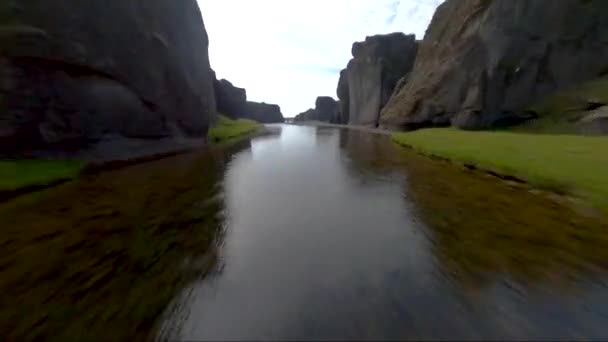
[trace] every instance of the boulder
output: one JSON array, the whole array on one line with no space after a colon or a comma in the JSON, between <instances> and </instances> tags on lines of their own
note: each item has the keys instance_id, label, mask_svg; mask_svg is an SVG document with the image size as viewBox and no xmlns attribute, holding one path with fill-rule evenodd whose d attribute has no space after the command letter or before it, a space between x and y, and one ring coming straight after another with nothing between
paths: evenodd
<instances>
[{"instance_id":1,"label":"boulder","mask_svg":"<svg viewBox=\"0 0 608 342\"><path fill-rule=\"evenodd\" d=\"M608 72L608 2L603 0L545 0L525 1L503 0L446 0L437 10L421 44L415 65L407 80L382 111L381 124L388 127L411 128L452 125L470 129L481 129L496 126L513 125L534 117L528 110L534 102L558 90L592 79Z\"/></svg>"},{"instance_id":2,"label":"boulder","mask_svg":"<svg viewBox=\"0 0 608 342\"><path fill-rule=\"evenodd\" d=\"M214 85L215 90L217 107L218 113L222 114L234 119L246 117L247 107L247 97L245 89L236 87L230 82L224 79L219 81L215 80Z\"/></svg>"},{"instance_id":3,"label":"boulder","mask_svg":"<svg viewBox=\"0 0 608 342\"><path fill-rule=\"evenodd\" d=\"M245 118L251 119L257 121L261 123L283 123L285 120L282 114L279 106L275 104L270 104L247 101L247 107L246 114Z\"/></svg>"},{"instance_id":4,"label":"boulder","mask_svg":"<svg viewBox=\"0 0 608 342\"><path fill-rule=\"evenodd\" d=\"M82 1L56 0L4 0L0 4L0 148L5 151L46 148L71 144L77 148L95 142L108 135L124 138L155 139L174 136L204 137L215 112L213 77L208 58L208 38L196 0L150 0L145 2L132 0Z\"/></svg>"},{"instance_id":5,"label":"boulder","mask_svg":"<svg viewBox=\"0 0 608 342\"><path fill-rule=\"evenodd\" d=\"M579 130L582 134L597 135L608 135L608 106L605 106L593 111L581 119L578 124Z\"/></svg>"},{"instance_id":6,"label":"boulder","mask_svg":"<svg viewBox=\"0 0 608 342\"><path fill-rule=\"evenodd\" d=\"M418 43L413 35L406 35L402 33L392 33L392 34L367 37L364 42L357 42L353 44L352 51L353 58L341 75L337 91L339 99L343 104L341 109L342 119L348 118L348 124L359 125L366 125L377 126L380 113L390 98L399 80L410 72L414 64L418 48Z\"/></svg>"}]
</instances>

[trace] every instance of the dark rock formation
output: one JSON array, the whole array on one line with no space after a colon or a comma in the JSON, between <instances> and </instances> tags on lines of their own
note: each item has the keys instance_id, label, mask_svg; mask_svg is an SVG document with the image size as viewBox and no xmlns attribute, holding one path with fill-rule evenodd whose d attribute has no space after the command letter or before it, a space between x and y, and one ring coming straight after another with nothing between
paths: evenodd
<instances>
[{"instance_id":1,"label":"dark rock formation","mask_svg":"<svg viewBox=\"0 0 608 342\"><path fill-rule=\"evenodd\" d=\"M381 109L385 106L399 80L411 71L415 61L418 45L414 35L405 35L401 33L392 34L367 37L365 41L353 44L352 51L353 58L349 63L347 69L342 72L337 91L339 99L343 103L341 111L343 118L348 118L348 124L377 126Z\"/></svg>"},{"instance_id":2,"label":"dark rock formation","mask_svg":"<svg viewBox=\"0 0 608 342\"><path fill-rule=\"evenodd\" d=\"M316 99L315 109L310 109L296 116L295 121L321 121L335 123L341 123L341 119L340 106L339 102L330 97L323 96Z\"/></svg>"},{"instance_id":3,"label":"dark rock formation","mask_svg":"<svg viewBox=\"0 0 608 342\"><path fill-rule=\"evenodd\" d=\"M317 113L314 108L311 108L306 111L299 114L294 118L294 121L297 122L313 121L317 120Z\"/></svg>"},{"instance_id":4,"label":"dark rock formation","mask_svg":"<svg viewBox=\"0 0 608 342\"><path fill-rule=\"evenodd\" d=\"M245 89L236 87L230 82L224 79L214 82L217 106L218 113L222 114L234 119L246 117L247 105L247 97Z\"/></svg>"},{"instance_id":5,"label":"dark rock formation","mask_svg":"<svg viewBox=\"0 0 608 342\"><path fill-rule=\"evenodd\" d=\"M138 1L133 0L83 1L53 0L4 0L0 4L0 148L9 151L69 144L77 148L111 135L121 138L157 138L175 136L205 137L211 119L215 114L215 100L212 75L208 57L208 39L196 0L160 0Z\"/></svg>"},{"instance_id":6,"label":"dark rock formation","mask_svg":"<svg viewBox=\"0 0 608 342\"><path fill-rule=\"evenodd\" d=\"M247 107L246 114L245 118L251 119L257 121L261 123L283 123L285 120L282 114L279 106L275 104L270 104L247 101Z\"/></svg>"},{"instance_id":7,"label":"dark rock formation","mask_svg":"<svg viewBox=\"0 0 608 342\"><path fill-rule=\"evenodd\" d=\"M421 45L414 69L403 87L383 110L381 121L382 125L405 128L452 125L472 129L514 124L535 116L526 110L537 100L557 90L608 73L608 0L537 0L533 1L513 0L447 0L437 10Z\"/></svg>"}]
</instances>

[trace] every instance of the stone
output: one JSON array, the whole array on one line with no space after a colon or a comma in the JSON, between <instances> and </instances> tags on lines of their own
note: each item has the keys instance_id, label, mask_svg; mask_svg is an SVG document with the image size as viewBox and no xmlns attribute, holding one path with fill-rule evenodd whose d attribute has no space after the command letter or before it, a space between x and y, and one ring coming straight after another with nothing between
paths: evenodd
<instances>
[{"instance_id":1,"label":"stone","mask_svg":"<svg viewBox=\"0 0 608 342\"><path fill-rule=\"evenodd\" d=\"M97 141L107 134L119 138L157 139L165 137L205 137L216 110L213 79L208 57L208 40L200 10L195 0L150 0L145 2L132 0L85 1L53 0L7 0L0 3L0 142L0 150L11 151L26 149L52 148L70 143L77 148Z\"/></svg>"},{"instance_id":2,"label":"stone","mask_svg":"<svg viewBox=\"0 0 608 342\"><path fill-rule=\"evenodd\" d=\"M247 101L247 109L245 118L250 119L257 121L261 123L283 123L285 120L279 106L275 104L270 104Z\"/></svg>"},{"instance_id":3,"label":"stone","mask_svg":"<svg viewBox=\"0 0 608 342\"><path fill-rule=\"evenodd\" d=\"M392 97L381 113L381 126L405 129L449 124L468 129L479 129L517 124L536 116L528 110L537 101L555 92L600 76L608 71L608 2L601 0L545 0L525 1L503 0L446 0L437 10L422 42L413 69L404 85Z\"/></svg>"},{"instance_id":4,"label":"stone","mask_svg":"<svg viewBox=\"0 0 608 342\"><path fill-rule=\"evenodd\" d=\"M349 62L347 68L341 72L337 93L341 103L341 120L347 119L349 124L356 125L362 125L377 126L380 113L391 97L398 82L412 70L418 49L418 43L414 35L406 35L402 33L394 33L386 35L379 35L368 37L362 42L353 43L352 52L353 57Z\"/></svg>"},{"instance_id":5,"label":"stone","mask_svg":"<svg viewBox=\"0 0 608 342\"><path fill-rule=\"evenodd\" d=\"M608 135L608 106L604 106L597 109L585 116L579 121L578 126L580 133L584 134L593 135Z\"/></svg>"}]
</instances>

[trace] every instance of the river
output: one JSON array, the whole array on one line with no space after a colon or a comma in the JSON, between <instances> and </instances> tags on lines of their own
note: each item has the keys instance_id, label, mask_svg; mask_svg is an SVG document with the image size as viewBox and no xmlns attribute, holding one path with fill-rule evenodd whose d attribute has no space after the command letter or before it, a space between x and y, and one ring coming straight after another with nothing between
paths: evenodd
<instances>
[{"instance_id":1,"label":"river","mask_svg":"<svg viewBox=\"0 0 608 342\"><path fill-rule=\"evenodd\" d=\"M388 137L368 133L318 127L282 126L280 135L253 139L249 147L232 155L223 176L224 218L218 265L208 276L194 283L174 302L164 330L164 338L198 340L421 339L547 339L580 338L600 339L608 337L608 290L606 286L606 226L529 189L418 156L392 145Z\"/></svg>"},{"instance_id":2,"label":"river","mask_svg":"<svg viewBox=\"0 0 608 342\"><path fill-rule=\"evenodd\" d=\"M79 180L0 204L0 247L0 335L12 340L148 340L152 333L169 340L267 340L568 339L608 339L608 224L579 205L566 205L528 187L424 157L394 145L387 136L337 128L278 125L269 127L274 134L253 138L228 147L219 147L83 177Z\"/></svg>"}]
</instances>

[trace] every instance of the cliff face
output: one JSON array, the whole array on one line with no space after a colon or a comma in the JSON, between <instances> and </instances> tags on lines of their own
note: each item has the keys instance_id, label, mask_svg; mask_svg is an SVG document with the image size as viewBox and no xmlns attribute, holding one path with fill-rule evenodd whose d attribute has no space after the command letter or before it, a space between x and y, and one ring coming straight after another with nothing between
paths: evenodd
<instances>
[{"instance_id":1,"label":"cliff face","mask_svg":"<svg viewBox=\"0 0 608 342\"><path fill-rule=\"evenodd\" d=\"M528 109L533 102L555 91L608 73L608 1L598 0L447 0L437 10L421 45L414 68L403 88L394 95L383 111L381 117L381 125L403 128L452 125L472 129L514 124L534 116Z\"/></svg>"},{"instance_id":2,"label":"cliff face","mask_svg":"<svg viewBox=\"0 0 608 342\"><path fill-rule=\"evenodd\" d=\"M0 141L0 147L12 150L46 147L67 143L80 146L94 142L108 135L120 137L153 138L176 136L205 137L211 119L215 114L215 99L213 85L213 77L208 58L208 39L196 0L160 0L138 1L134 0L84 1L54 0L5 0L0 5Z\"/></svg>"},{"instance_id":3,"label":"cliff face","mask_svg":"<svg viewBox=\"0 0 608 342\"><path fill-rule=\"evenodd\" d=\"M270 104L247 101L246 114L244 118L251 119L257 121L261 123L283 123L285 120L279 106L275 104Z\"/></svg>"},{"instance_id":4,"label":"cliff face","mask_svg":"<svg viewBox=\"0 0 608 342\"><path fill-rule=\"evenodd\" d=\"M245 89L237 87L227 80L214 81L217 107L218 112L233 119L245 118L257 121L261 123L277 123L284 122L284 118L278 105L247 101L247 94Z\"/></svg>"},{"instance_id":5,"label":"cliff face","mask_svg":"<svg viewBox=\"0 0 608 342\"><path fill-rule=\"evenodd\" d=\"M224 79L219 81L215 80L214 84L216 97L217 109L220 114L224 114L233 119L242 118L246 116L247 108L247 95L245 89L236 87L230 82Z\"/></svg>"},{"instance_id":6,"label":"cliff face","mask_svg":"<svg viewBox=\"0 0 608 342\"><path fill-rule=\"evenodd\" d=\"M310 109L305 112L301 113L295 117L294 121L321 121L335 123L341 123L340 103L330 97L323 96L316 99L315 109Z\"/></svg>"},{"instance_id":7,"label":"cliff face","mask_svg":"<svg viewBox=\"0 0 608 342\"><path fill-rule=\"evenodd\" d=\"M355 125L368 125L377 126L380 112L388 101L399 80L411 71L417 53L418 45L414 35L405 35L401 33L392 34L367 37L365 41L354 43L352 49L353 58L348 64L347 68L342 72L337 91L341 103L343 103L341 112L344 118L348 118L348 123Z\"/></svg>"}]
</instances>

